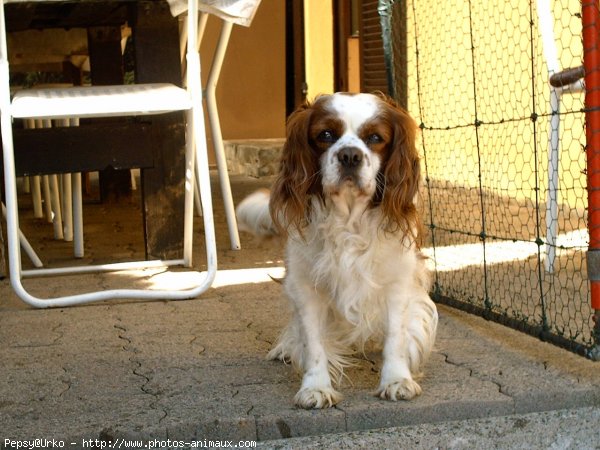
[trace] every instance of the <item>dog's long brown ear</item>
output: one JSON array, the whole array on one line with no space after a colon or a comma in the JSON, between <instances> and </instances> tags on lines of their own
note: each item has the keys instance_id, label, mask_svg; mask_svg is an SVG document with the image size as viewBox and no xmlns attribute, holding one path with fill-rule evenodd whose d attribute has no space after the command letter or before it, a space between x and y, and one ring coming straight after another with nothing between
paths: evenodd
<instances>
[{"instance_id":1,"label":"dog's long brown ear","mask_svg":"<svg viewBox=\"0 0 600 450\"><path fill-rule=\"evenodd\" d=\"M417 125L407 111L399 107L391 100L384 98L387 118L394 131L394 138L382 171L383 175L383 189L381 203L382 210L386 220L386 228L390 231L400 230L411 237L418 243L420 238L422 226L417 211L416 203L421 181L421 173L420 158L416 148L415 140L417 131Z\"/></svg>"},{"instance_id":2,"label":"dog's long brown ear","mask_svg":"<svg viewBox=\"0 0 600 450\"><path fill-rule=\"evenodd\" d=\"M275 225L281 233L286 233L290 227L301 231L306 219L310 203L309 195L319 190L320 177L317 176L318 169L318 159L309 142L309 128L313 109L311 104L307 102L290 115L287 122L286 133L286 141L281 155L279 173L272 188L270 203L270 211Z\"/></svg>"}]
</instances>

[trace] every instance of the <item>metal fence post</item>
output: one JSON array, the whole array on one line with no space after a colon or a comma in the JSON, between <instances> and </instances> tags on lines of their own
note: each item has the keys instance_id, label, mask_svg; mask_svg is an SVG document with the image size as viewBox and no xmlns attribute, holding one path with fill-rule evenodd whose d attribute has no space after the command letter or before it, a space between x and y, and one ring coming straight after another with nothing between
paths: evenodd
<instances>
[{"instance_id":1,"label":"metal fence post","mask_svg":"<svg viewBox=\"0 0 600 450\"><path fill-rule=\"evenodd\" d=\"M582 0L582 23L586 95L585 96L586 120L586 141L588 196L588 219L589 237L588 260L588 275L590 283L590 292L592 308L595 312L594 317L595 324L593 333L595 341L595 346L590 352L591 359L600 360L600 13L597 0Z\"/></svg>"}]
</instances>

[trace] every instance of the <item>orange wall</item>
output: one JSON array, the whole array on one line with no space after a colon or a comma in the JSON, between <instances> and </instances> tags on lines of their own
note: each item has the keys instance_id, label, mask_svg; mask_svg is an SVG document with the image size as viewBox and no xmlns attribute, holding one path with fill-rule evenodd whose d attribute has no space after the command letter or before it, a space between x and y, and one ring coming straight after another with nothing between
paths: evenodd
<instances>
[{"instance_id":1,"label":"orange wall","mask_svg":"<svg viewBox=\"0 0 600 450\"><path fill-rule=\"evenodd\" d=\"M332 1L316 0L304 0L304 19L306 80L308 87L307 99L312 99L321 94L331 94L334 87L334 55L333 45L334 41L333 30L333 20Z\"/></svg>"}]
</instances>

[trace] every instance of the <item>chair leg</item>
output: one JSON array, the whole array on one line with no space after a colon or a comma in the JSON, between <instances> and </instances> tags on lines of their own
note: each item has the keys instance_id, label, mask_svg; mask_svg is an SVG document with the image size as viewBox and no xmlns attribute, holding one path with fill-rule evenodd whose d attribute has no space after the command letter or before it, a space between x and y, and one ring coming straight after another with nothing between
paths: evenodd
<instances>
[{"instance_id":1,"label":"chair leg","mask_svg":"<svg viewBox=\"0 0 600 450\"><path fill-rule=\"evenodd\" d=\"M82 177L81 173L74 173L72 176L72 200L73 222L73 236L74 256L77 258L83 258L84 254L83 225L82 194Z\"/></svg>"},{"instance_id":2,"label":"chair leg","mask_svg":"<svg viewBox=\"0 0 600 450\"><path fill-rule=\"evenodd\" d=\"M57 175L49 175L50 189L51 202L52 216L52 221L54 229L54 238L58 240L64 240L62 213L60 197L60 190Z\"/></svg>"},{"instance_id":3,"label":"chair leg","mask_svg":"<svg viewBox=\"0 0 600 450\"><path fill-rule=\"evenodd\" d=\"M183 86L187 86L187 61L186 57L187 53L188 25L187 20L185 20L180 23L180 57L183 76L183 81L182 79ZM206 27L208 17L208 13L201 13L198 20L197 45L197 50L199 51ZM194 181L194 201L196 216L201 217L202 215L202 206L200 197L199 180L197 172ZM191 120L191 116L187 115L188 119ZM195 171L194 164L191 169Z\"/></svg>"},{"instance_id":4,"label":"chair leg","mask_svg":"<svg viewBox=\"0 0 600 450\"><path fill-rule=\"evenodd\" d=\"M187 114L189 129L187 152L186 158L188 165L186 172L189 177L197 176L202 205L207 262L207 278L211 280L210 285L216 273L217 265L216 242L211 191L210 176L203 109L199 107ZM188 53L188 69L198 71L191 81L192 85L192 101L196 104L202 105L202 89L200 85L200 65L198 53ZM191 237L192 229L191 224L193 217L193 190L189 189L186 192L186 221L188 225L184 232L184 260L186 256L186 251L190 253L189 261L191 264L191 248L186 243ZM195 184L189 180L186 185L191 186ZM190 234L188 239L186 232Z\"/></svg>"},{"instance_id":5,"label":"chair leg","mask_svg":"<svg viewBox=\"0 0 600 450\"><path fill-rule=\"evenodd\" d=\"M44 216L42 204L41 189L41 178L39 175L31 176L31 191L33 207L33 214L34 218L41 218Z\"/></svg>"},{"instance_id":6,"label":"chair leg","mask_svg":"<svg viewBox=\"0 0 600 450\"><path fill-rule=\"evenodd\" d=\"M195 179L194 188L194 199L196 215L199 217L203 216L202 215L202 207L200 197L199 183L199 179L196 175Z\"/></svg>"},{"instance_id":7,"label":"chair leg","mask_svg":"<svg viewBox=\"0 0 600 450\"><path fill-rule=\"evenodd\" d=\"M73 220L72 195L73 197L72 188L72 174L62 174L62 188L61 192L63 221L64 227L63 225L64 240L68 242L73 242Z\"/></svg>"},{"instance_id":8,"label":"chair leg","mask_svg":"<svg viewBox=\"0 0 600 450\"><path fill-rule=\"evenodd\" d=\"M200 186L200 181L196 174L196 162L197 154L195 138L194 119L192 111L187 111L185 116L187 125L186 142L186 176L185 185L186 187L184 201L184 225L183 248L183 257L185 267L192 267L192 255L194 204L194 199L198 200L201 193Z\"/></svg>"},{"instance_id":9,"label":"chair leg","mask_svg":"<svg viewBox=\"0 0 600 450\"><path fill-rule=\"evenodd\" d=\"M137 182L137 176L139 173L139 169L131 169L130 171L131 185L131 189L134 191L138 189Z\"/></svg>"},{"instance_id":10,"label":"chair leg","mask_svg":"<svg viewBox=\"0 0 600 450\"><path fill-rule=\"evenodd\" d=\"M74 255L77 258L83 258L84 256L83 216L82 173L74 173L72 176L72 209L73 213ZM80 122L79 118L69 118L68 126L73 127L79 126Z\"/></svg>"},{"instance_id":11,"label":"chair leg","mask_svg":"<svg viewBox=\"0 0 600 450\"><path fill-rule=\"evenodd\" d=\"M548 161L548 180L546 206L546 239L544 265L546 272L553 273L554 269L556 254L556 242L558 231L558 196L559 174L560 131L560 95L555 88L550 91L550 106L553 114L550 120L550 131Z\"/></svg>"},{"instance_id":12,"label":"chair leg","mask_svg":"<svg viewBox=\"0 0 600 450\"><path fill-rule=\"evenodd\" d=\"M39 257L35 251L22 231L18 228L18 236L21 247L23 249L34 266L34 267L39 268L43 267L43 264ZM6 207L3 202L1 205L2 213L3 218L6 219L7 215Z\"/></svg>"},{"instance_id":13,"label":"chair leg","mask_svg":"<svg viewBox=\"0 0 600 450\"><path fill-rule=\"evenodd\" d=\"M48 223L52 223L52 218L51 195L50 184L48 175L43 175L41 178L42 191L43 199L43 204L44 216Z\"/></svg>"},{"instance_id":14,"label":"chair leg","mask_svg":"<svg viewBox=\"0 0 600 450\"><path fill-rule=\"evenodd\" d=\"M39 175L35 175L30 178L30 190L32 198L33 214L34 218L42 218L44 215L42 207L41 186L41 180ZM33 129L36 127L35 120L31 119L23 119L23 125L25 129Z\"/></svg>"},{"instance_id":15,"label":"chair leg","mask_svg":"<svg viewBox=\"0 0 600 450\"><path fill-rule=\"evenodd\" d=\"M216 99L216 87L227 47L233 26L231 22L224 21L210 72L208 78L206 90L206 98L208 118L210 124L218 171L221 190L229 232L231 245L232 249L236 250L241 248L234 205L228 172L220 123Z\"/></svg>"}]
</instances>

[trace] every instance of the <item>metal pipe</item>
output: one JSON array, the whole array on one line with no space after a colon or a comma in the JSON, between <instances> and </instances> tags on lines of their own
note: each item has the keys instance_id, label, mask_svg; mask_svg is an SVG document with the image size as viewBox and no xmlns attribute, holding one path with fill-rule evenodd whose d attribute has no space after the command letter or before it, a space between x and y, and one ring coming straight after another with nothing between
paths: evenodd
<instances>
[{"instance_id":1,"label":"metal pipe","mask_svg":"<svg viewBox=\"0 0 600 450\"><path fill-rule=\"evenodd\" d=\"M596 321L595 332L596 347L591 353L591 358L600 359L600 337L598 333L600 326L598 318L600 311L600 174L600 13L597 0L582 0L582 25L586 95L585 96L586 120L586 142L588 197L588 219L589 237L588 260L588 275L590 282L590 289L591 305L595 312Z\"/></svg>"}]
</instances>

